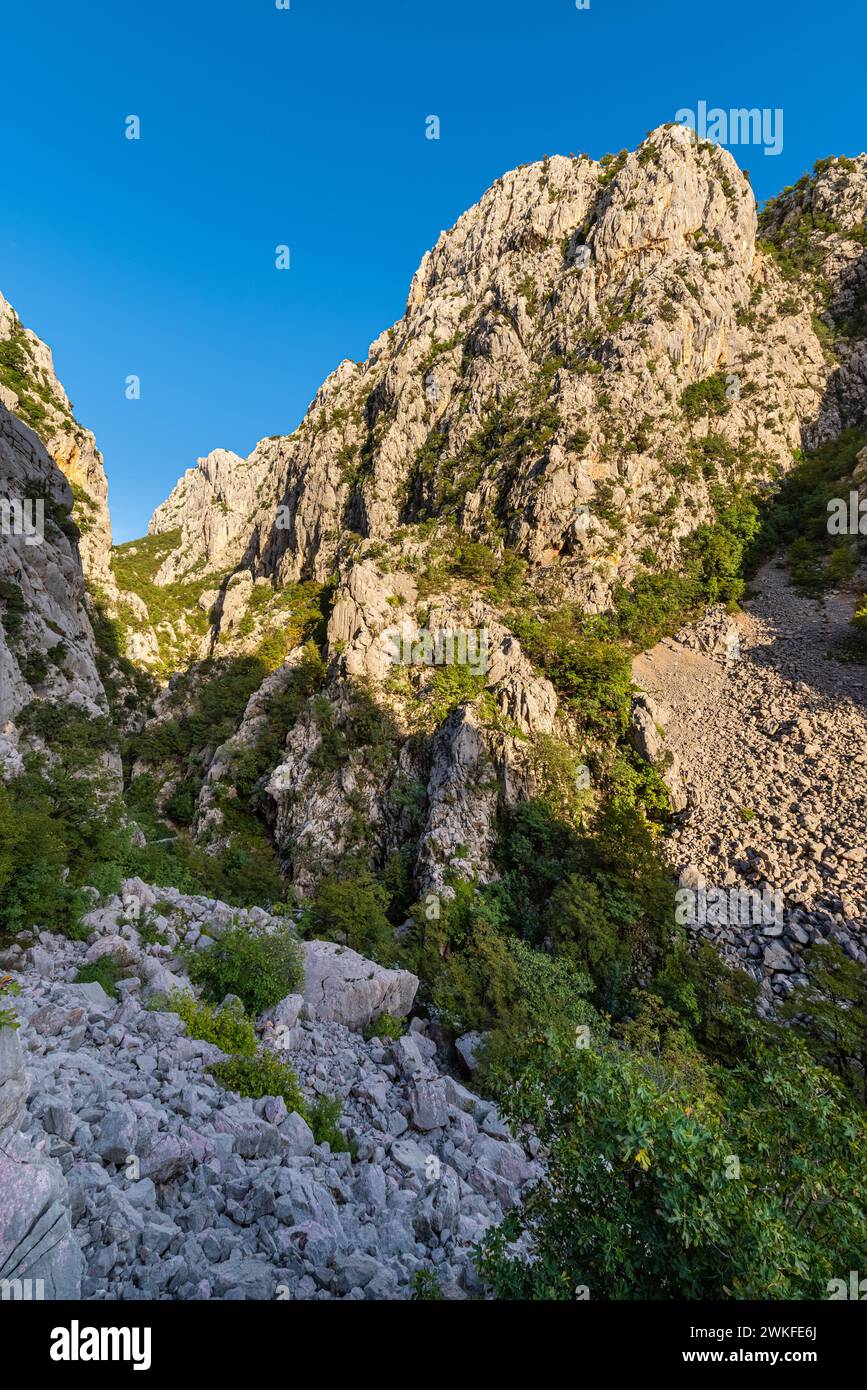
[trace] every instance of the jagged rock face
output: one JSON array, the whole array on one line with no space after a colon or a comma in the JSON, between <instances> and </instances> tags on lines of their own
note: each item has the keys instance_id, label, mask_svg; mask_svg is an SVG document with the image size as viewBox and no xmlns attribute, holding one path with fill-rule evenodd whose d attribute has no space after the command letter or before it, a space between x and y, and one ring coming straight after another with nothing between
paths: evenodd
<instances>
[{"instance_id":1,"label":"jagged rock face","mask_svg":"<svg viewBox=\"0 0 867 1390\"><path fill-rule=\"evenodd\" d=\"M867 154L853 159L822 160L813 176L806 176L770 203L761 216L762 231L780 256L783 267L809 297L828 333L831 374L821 415L806 435L812 445L832 439L845 427L863 427L867 419Z\"/></svg>"},{"instance_id":2,"label":"jagged rock face","mask_svg":"<svg viewBox=\"0 0 867 1390\"><path fill-rule=\"evenodd\" d=\"M188 470L168 499L153 514L148 529L149 536L180 530L181 538L180 548L166 559L157 576L157 583L171 583L189 570L191 553L211 571L231 571L242 557L248 540L250 518L256 514L260 490L268 478L270 467L266 449L244 460L230 451L218 449L197 461L196 468Z\"/></svg>"},{"instance_id":3,"label":"jagged rock face","mask_svg":"<svg viewBox=\"0 0 867 1390\"><path fill-rule=\"evenodd\" d=\"M450 715L434 741L433 762L428 789L428 819L419 849L419 879L427 890L435 892L444 889L446 874L452 872L486 881L494 876L490 855L495 839L495 827L499 788L497 768L490 752L488 736L470 707L461 707Z\"/></svg>"},{"instance_id":4,"label":"jagged rock face","mask_svg":"<svg viewBox=\"0 0 867 1390\"><path fill-rule=\"evenodd\" d=\"M107 588L111 587L110 553L112 541L108 502L108 488L102 456L96 446L94 435L75 420L72 406L55 373L51 351L32 331L23 327L14 309L0 292L0 403L36 431L50 455L76 490L74 518L80 532L79 546L84 570L89 581Z\"/></svg>"},{"instance_id":5,"label":"jagged rock face","mask_svg":"<svg viewBox=\"0 0 867 1390\"><path fill-rule=\"evenodd\" d=\"M291 865L294 887L303 892L314 886L323 869L351 850L360 816L370 832L374 857L382 862L410 838L420 839L415 875L424 888L438 892L451 872L494 876L489 858L498 812L532 790L533 777L527 754L537 736L558 731L558 701L552 684L537 674L492 606L477 596L471 583L427 599L420 614L417 587L410 576L369 560L350 562L337 588L326 637L332 658L325 692L336 729L352 729L357 686L373 700L387 722L390 748L371 749L352 737L353 752L335 768L323 756L321 700L313 699L289 734L281 761L271 775L266 792L276 808L273 837ZM448 673L449 658L461 658L457 637L467 641L463 669L472 671L464 703L447 719L435 698L437 677ZM416 787L418 821L411 836L401 805L402 788ZM432 634L444 641L438 665L426 650ZM212 796L207 782L199 806Z\"/></svg>"},{"instance_id":6,"label":"jagged rock face","mask_svg":"<svg viewBox=\"0 0 867 1390\"><path fill-rule=\"evenodd\" d=\"M688 807L688 796L682 780L680 758L666 746L666 728L672 712L664 705L639 691L633 699L631 714L630 741L638 754L659 771L668 790L671 804L671 810L675 813L683 812Z\"/></svg>"},{"instance_id":7,"label":"jagged rock face","mask_svg":"<svg viewBox=\"0 0 867 1390\"><path fill-rule=\"evenodd\" d=\"M216 471L209 463L196 487L186 477L197 519L185 534L183 565L210 557L212 529L232 561L281 579L330 575L348 529L378 542L389 539L397 525L428 515L451 515L475 537L501 535L532 563L541 583L555 578L591 606L603 607L614 577L628 578L648 543L664 560L707 511L708 482L688 448L713 433L741 451L754 475L787 467L806 427L820 421L829 372L806 303L796 305L772 258L756 250L756 206L748 182L727 151L694 141L682 127L667 127L606 169L590 160L557 157L507 173L425 256L411 286L405 317L374 343L363 366L345 361L324 384L295 435L262 443L248 460ZM684 389L722 370L733 379L725 413L686 420L680 403ZM163 528L183 517L183 498L177 489L151 523ZM234 521L214 515L221 505L249 516L246 540ZM486 441L486 459L478 463L478 440ZM260 489L256 507L246 507L254 487Z\"/></svg>"},{"instance_id":8,"label":"jagged rock face","mask_svg":"<svg viewBox=\"0 0 867 1390\"><path fill-rule=\"evenodd\" d=\"M295 670L303 655L303 649L294 649L284 664L268 676L249 699L240 722L233 736L217 748L210 762L198 799L192 828L196 838L213 852L226 846L227 840L222 833L224 815L220 802L222 796L232 797L236 792L232 784L234 759L255 744L257 740L267 732L269 725L269 707L271 700L285 692L293 680Z\"/></svg>"},{"instance_id":9,"label":"jagged rock face","mask_svg":"<svg viewBox=\"0 0 867 1390\"><path fill-rule=\"evenodd\" d=\"M289 732L282 760L271 773L266 790L275 807L274 842L291 856L292 881L301 894L313 890L324 872L355 847L359 819L368 826L373 840L382 849L386 838L385 809L390 788L398 772L392 760L371 767L362 750L350 753L335 769L322 759L324 735L311 703ZM347 687L340 682L330 687L327 699L334 727L339 731L350 718L351 702Z\"/></svg>"},{"instance_id":10,"label":"jagged rock face","mask_svg":"<svg viewBox=\"0 0 867 1390\"><path fill-rule=\"evenodd\" d=\"M328 626L326 696L337 733L351 721L351 687L360 683L394 723L389 758L374 760L362 745L335 768L324 755L321 716L313 700L292 729L267 786L273 835L301 892L310 890L324 867L351 851L359 820L367 826L374 857L381 863L407 838L394 793L407 781L419 788L417 879L438 891L453 870L488 876L497 816L505 805L535 789L529 746L542 736L570 740L552 686L534 673L497 606L450 584L420 588L433 522L521 554L538 597L575 598L593 612L609 606L613 587L644 565L675 566L681 540L712 513L710 494L716 483L770 478L790 466L794 451L863 418L863 229L867 159L830 162L763 213L760 240L753 192L729 153L667 126L612 162L558 157L505 174L426 254L413 281L403 319L375 341L364 364L345 362L323 383L298 431L262 441L247 460L217 450L191 470L151 520L151 535L180 535L155 577L159 585L222 572L223 580L199 596L214 625L199 654L253 651L261 635L261 586L339 575ZM396 630L412 644L423 631L484 628L490 648L486 676L456 713L423 725L434 670L396 671L388 648ZM659 767L679 809L685 804L678 769L656 731L651 711L636 708L632 744ZM218 754L203 786L194 828L204 841L221 846L218 805L235 740ZM791 270L785 247L809 218L809 274ZM237 735L240 748L259 725L255 709Z\"/></svg>"},{"instance_id":11,"label":"jagged rock face","mask_svg":"<svg viewBox=\"0 0 867 1390\"><path fill-rule=\"evenodd\" d=\"M76 540L62 529L74 502L69 484L37 435L0 405L0 499L44 499L44 536L15 534L0 536L0 687L0 729L9 744L16 742L13 722L21 709L37 697L69 702L95 715L105 711L105 696L97 669L93 635L84 605L84 581Z\"/></svg>"}]
</instances>

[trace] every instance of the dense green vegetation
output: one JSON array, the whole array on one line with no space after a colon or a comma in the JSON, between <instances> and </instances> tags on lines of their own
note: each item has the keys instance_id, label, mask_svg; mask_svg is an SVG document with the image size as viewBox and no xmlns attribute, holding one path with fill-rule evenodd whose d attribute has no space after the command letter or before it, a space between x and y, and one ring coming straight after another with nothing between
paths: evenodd
<instances>
[{"instance_id":1,"label":"dense green vegetation","mask_svg":"<svg viewBox=\"0 0 867 1390\"><path fill-rule=\"evenodd\" d=\"M752 555L755 562L781 550L786 555L792 582L800 592L818 598L829 588L851 577L864 551L864 536L837 535L829 531L830 504L837 498L848 503L856 457L867 444L867 433L847 429L835 440L802 456L762 505L760 515L761 526Z\"/></svg>"},{"instance_id":2,"label":"dense green vegetation","mask_svg":"<svg viewBox=\"0 0 867 1390\"><path fill-rule=\"evenodd\" d=\"M226 1053L238 1056L254 1056L257 1046L253 1020L245 1013L243 1005L237 996L213 1006L198 1000L192 994L176 991L165 997L152 1000L150 1007L175 1012L186 1025L188 1035L216 1046Z\"/></svg>"},{"instance_id":3,"label":"dense green vegetation","mask_svg":"<svg viewBox=\"0 0 867 1390\"><path fill-rule=\"evenodd\" d=\"M753 1012L757 988L751 978L724 967L710 946L689 947L673 923L671 878L649 825L636 807L604 806L588 831L568 826L543 803L516 806L502 827L497 853L501 879L484 886L455 881L452 896L418 904L403 959L422 976L422 1004L450 1030L487 1029L479 1078L517 1123L530 1123L550 1149L552 1179L483 1243L482 1270L498 1297L573 1299L587 1285L593 1298L819 1297L866 1236L867 1129L863 1115L865 971L832 947L816 952L809 985L792 996L790 1027L762 1023ZM524 1264L510 1245L529 1233L536 1258Z\"/></svg>"},{"instance_id":4,"label":"dense green vegetation","mask_svg":"<svg viewBox=\"0 0 867 1390\"><path fill-rule=\"evenodd\" d=\"M548 1182L484 1241L480 1266L498 1297L569 1300L579 1297L611 1299L826 1298L828 1281L848 1269L867 1236L864 1201L867 1172L867 1138L863 1119L849 1107L839 1086L792 1038L779 1047L749 1030L746 1059L726 1068L703 1056L687 1033L664 1016L651 1014L640 1045L624 1045L598 1016L590 1019L579 1039L564 1026L523 1067L504 1098L513 1120L529 1122L550 1149ZM534 1261L521 1260L507 1248L523 1234L531 1237Z\"/></svg>"},{"instance_id":5,"label":"dense green vegetation","mask_svg":"<svg viewBox=\"0 0 867 1390\"><path fill-rule=\"evenodd\" d=\"M26 757L24 773L0 785L0 935L36 925L73 934L90 901L84 887L94 887L102 894L117 893L122 879L136 874L145 880L193 893L211 893L234 905L281 903L287 888L277 869L273 848L260 823L251 816L255 831L231 835L228 846L219 854L209 855L184 833L175 834L156 809L157 782L147 774L132 781L125 804L118 799L114 782L106 772L104 760L117 745L117 733L107 718L93 719L72 705L38 701L23 710L17 721L22 733L46 741L52 756L33 752Z\"/></svg>"},{"instance_id":6,"label":"dense green vegetation","mask_svg":"<svg viewBox=\"0 0 867 1390\"><path fill-rule=\"evenodd\" d=\"M793 995L791 1027L761 1023L752 1010L757 988L750 978L725 968L709 945L691 950L673 926L671 880L640 814L605 809L588 834L571 831L539 804L516 807L500 841L503 879L482 888L461 882L437 915L420 904L408 960L422 972L424 999L434 1016L453 1029L488 1029L479 1076L516 1123L529 1123L550 1150L550 1179L483 1244L481 1268L498 1297L573 1299L586 1287L593 1298L819 1297L867 1236L867 1128L862 1110L865 971L832 948L808 988ZM532 1239L534 1260L526 1264L510 1247L524 1233Z\"/></svg>"},{"instance_id":7,"label":"dense green vegetation","mask_svg":"<svg viewBox=\"0 0 867 1390\"><path fill-rule=\"evenodd\" d=\"M0 786L0 933L11 933L38 923L48 928L74 932L89 899L82 889L88 884L109 892L119 885L121 864L132 845L110 804L109 785L99 761L113 747L114 735L108 720L92 720L71 706L37 702L20 713L18 723L23 732L45 739L52 747L53 759L35 753L28 756L23 774Z\"/></svg>"},{"instance_id":8,"label":"dense green vegetation","mask_svg":"<svg viewBox=\"0 0 867 1390\"><path fill-rule=\"evenodd\" d=\"M222 1003L226 995L234 995L240 1000L246 1012L254 1017L292 993L303 978L302 957L294 931L287 925L271 931L253 931L239 925L222 933L209 949L186 952L186 963L191 980L200 986L206 1000L214 1004Z\"/></svg>"},{"instance_id":9,"label":"dense green vegetation","mask_svg":"<svg viewBox=\"0 0 867 1390\"><path fill-rule=\"evenodd\" d=\"M370 958L387 961L395 955L393 928L386 913L391 897L385 885L376 881L366 864L344 864L323 879L315 896L302 905L299 928L303 934L311 939L334 941Z\"/></svg>"},{"instance_id":10,"label":"dense green vegetation","mask_svg":"<svg viewBox=\"0 0 867 1390\"><path fill-rule=\"evenodd\" d=\"M129 739L125 749L125 764L150 767L129 781L128 800L138 822L148 825L154 839L159 838L159 826L167 820L175 827L190 827L207 769L215 751L234 735L251 695L259 689L268 672L260 657L252 656L203 662L175 681L171 706L178 711ZM233 903L281 901L286 892L262 814L262 791L265 779L279 760L287 734L307 700L323 681L324 667L315 645L309 643L299 664L288 673L283 683L260 697L263 719L254 738L229 752L225 776L214 790L214 803L221 813L220 834L228 842L219 854L203 857L182 833L176 841L176 850L193 874L210 872L213 890ZM174 790L157 811L157 785L173 780Z\"/></svg>"},{"instance_id":11,"label":"dense green vegetation","mask_svg":"<svg viewBox=\"0 0 867 1390\"><path fill-rule=\"evenodd\" d=\"M792 991L781 1011L781 1015L803 1034L807 1047L819 1063L837 1076L853 1099L863 1107L867 1107L867 972L832 941L814 945L808 956L809 981Z\"/></svg>"}]
</instances>

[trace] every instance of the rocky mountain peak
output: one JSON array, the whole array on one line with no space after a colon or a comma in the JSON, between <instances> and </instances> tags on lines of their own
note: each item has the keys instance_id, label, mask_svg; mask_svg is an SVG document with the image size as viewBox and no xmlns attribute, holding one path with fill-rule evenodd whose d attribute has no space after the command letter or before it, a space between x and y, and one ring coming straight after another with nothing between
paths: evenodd
<instances>
[{"instance_id":1,"label":"rocky mountain peak","mask_svg":"<svg viewBox=\"0 0 867 1390\"><path fill-rule=\"evenodd\" d=\"M183 540L161 568L159 583L218 560L278 583L309 578L324 582L347 553L348 536L385 544L398 528L435 520L483 542L508 545L529 562L540 582L563 586L591 608L604 606L616 581L628 579L649 542L672 563L681 539L708 513L710 486L743 472L768 476L787 465L805 430L820 422L830 372L806 302L795 302L774 261L756 248L756 206L748 180L729 153L674 125L653 131L638 149L603 159L555 156L503 175L425 255L410 288L405 316L374 342L364 365L344 361L319 390L301 426L290 436L261 442L243 467L235 460L214 489L209 465L194 487L187 476L153 519L152 530L182 529ZM685 430L684 393L715 378L726 386L726 408L697 414ZM701 438L717 440L711 460Z\"/></svg>"}]
</instances>

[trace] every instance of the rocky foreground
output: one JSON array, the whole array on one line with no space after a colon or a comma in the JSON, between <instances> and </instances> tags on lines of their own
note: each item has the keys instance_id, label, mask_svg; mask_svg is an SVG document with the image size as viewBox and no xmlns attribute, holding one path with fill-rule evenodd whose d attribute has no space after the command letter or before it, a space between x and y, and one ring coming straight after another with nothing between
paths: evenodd
<instances>
[{"instance_id":1,"label":"rocky foreground","mask_svg":"<svg viewBox=\"0 0 867 1390\"><path fill-rule=\"evenodd\" d=\"M6 1245L0 1252L0 1278L44 1279L46 1296L106 1299L376 1299L409 1297L419 1272L434 1276L445 1297L461 1299L480 1290L471 1255L475 1244L542 1173L532 1151L511 1138L494 1107L444 1072L425 1024L415 1019L398 1041L365 1040L359 1031L386 1007L406 1014L418 983L409 973L388 971L327 943L306 943L304 993L291 996L258 1022L265 1043L295 1068L305 1097L339 1096L342 1104L341 1128L356 1151L333 1153L279 1097L253 1101L223 1090L207 1069L225 1055L209 1043L191 1038L177 1014L152 1006L166 990L190 988L175 956L179 944L204 946L237 918L243 925L267 926L268 916L256 908L247 913L131 880L120 898L87 915L92 937L84 944L46 932L4 954L3 963L23 988L15 1003L21 1030L0 1029L0 1173ZM113 999L98 985L73 983L79 968L109 951L130 966ZM136 927L150 910L150 925L168 944L147 944Z\"/></svg>"}]
</instances>

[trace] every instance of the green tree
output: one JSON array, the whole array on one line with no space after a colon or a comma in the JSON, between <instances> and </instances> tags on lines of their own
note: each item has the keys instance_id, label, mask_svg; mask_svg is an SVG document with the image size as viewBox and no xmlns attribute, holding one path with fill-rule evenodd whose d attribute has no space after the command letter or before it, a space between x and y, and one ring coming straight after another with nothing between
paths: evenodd
<instances>
[{"instance_id":1,"label":"green tree","mask_svg":"<svg viewBox=\"0 0 867 1390\"><path fill-rule=\"evenodd\" d=\"M306 937L337 942L385 964L395 957L394 930L388 919L389 893L383 885L377 883L366 865L355 864L344 867L343 874L331 874L322 881L315 896L303 905L299 928Z\"/></svg>"},{"instance_id":2,"label":"green tree","mask_svg":"<svg viewBox=\"0 0 867 1390\"><path fill-rule=\"evenodd\" d=\"M727 1073L713 1068L704 1083L696 1052L682 1041L678 1052L639 1051L603 1038L582 1049L565 1043L524 1072L504 1098L513 1122L529 1122L548 1149L548 1178L482 1242L479 1267L498 1297L518 1299L574 1299L579 1286L588 1286L591 1297L611 1299L804 1298L826 1296L828 1280L856 1265L867 1236L867 1130L832 1077L814 1064L803 1047L759 1050L754 1060ZM532 1259L511 1248L523 1237Z\"/></svg>"},{"instance_id":3,"label":"green tree","mask_svg":"<svg viewBox=\"0 0 867 1390\"><path fill-rule=\"evenodd\" d=\"M806 959L808 983L795 988L782 1006L781 1015L800 1030L811 1053L825 1066L839 1077L850 1093L862 1105L867 1104L867 973L859 963L849 958L836 942L824 942L813 946Z\"/></svg>"}]
</instances>

